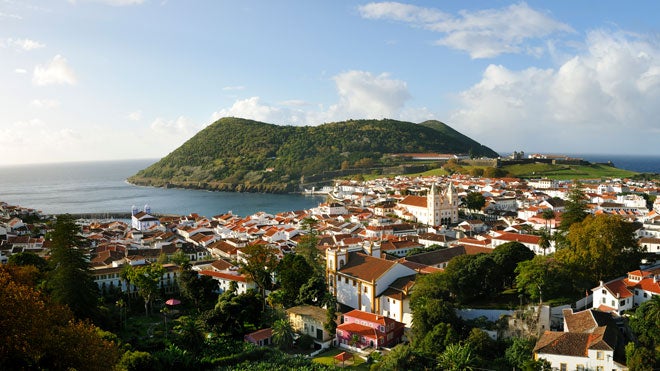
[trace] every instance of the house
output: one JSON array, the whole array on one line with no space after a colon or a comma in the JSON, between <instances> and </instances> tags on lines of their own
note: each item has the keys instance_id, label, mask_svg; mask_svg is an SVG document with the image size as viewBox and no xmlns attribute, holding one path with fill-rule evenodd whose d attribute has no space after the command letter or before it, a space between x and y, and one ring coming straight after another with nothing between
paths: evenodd
<instances>
[{"instance_id":1,"label":"house","mask_svg":"<svg viewBox=\"0 0 660 371\"><path fill-rule=\"evenodd\" d=\"M252 343L258 346L266 346L272 344L272 328L266 328L244 335L244 341Z\"/></svg>"},{"instance_id":2,"label":"house","mask_svg":"<svg viewBox=\"0 0 660 371\"><path fill-rule=\"evenodd\" d=\"M620 314L627 310L633 309L646 301L650 300L653 295L660 295L660 266L655 266L645 269L628 272L627 276L622 278L618 278L605 283L602 280L599 285L591 290L593 293L593 308L608 312L615 312Z\"/></svg>"},{"instance_id":3,"label":"house","mask_svg":"<svg viewBox=\"0 0 660 371\"><path fill-rule=\"evenodd\" d=\"M660 238L652 237L643 237L638 240L639 243L642 248L647 252L652 252L658 254L660 254Z\"/></svg>"},{"instance_id":4,"label":"house","mask_svg":"<svg viewBox=\"0 0 660 371\"><path fill-rule=\"evenodd\" d=\"M244 294L250 289L257 289L256 283L255 283L247 278L246 276L235 271L226 271L204 270L199 271L199 275L209 276L218 282L218 292L222 293L230 289L234 283L236 286L236 294Z\"/></svg>"},{"instance_id":5,"label":"house","mask_svg":"<svg viewBox=\"0 0 660 371\"><path fill-rule=\"evenodd\" d=\"M340 347L348 348L352 347L361 350L367 348L391 347L402 341L405 325L402 323L381 315L366 312L358 310L352 310L342 316L342 323L336 328L336 337Z\"/></svg>"},{"instance_id":6,"label":"house","mask_svg":"<svg viewBox=\"0 0 660 371\"><path fill-rule=\"evenodd\" d=\"M376 243L364 246L370 254L358 251L349 252L346 248L330 248L326 250L326 276L330 293L337 297L337 302L352 308L374 313L380 313L378 297L397 279L402 277L416 274L415 270L409 268L399 262L380 258L380 245Z\"/></svg>"},{"instance_id":7,"label":"house","mask_svg":"<svg viewBox=\"0 0 660 371\"><path fill-rule=\"evenodd\" d=\"M312 337L319 348L328 348L333 342L333 337L325 330L324 325L326 321L327 310L322 308L310 305L302 305L285 309L289 320L295 332L302 334L306 334Z\"/></svg>"},{"instance_id":8,"label":"house","mask_svg":"<svg viewBox=\"0 0 660 371\"><path fill-rule=\"evenodd\" d=\"M540 236L528 234L524 234L508 232L502 232L492 238L492 247L494 248L508 242L519 242L527 247L537 255L545 255L555 252L554 241L550 241L550 246L546 249L541 248L540 245L541 240Z\"/></svg>"},{"instance_id":9,"label":"house","mask_svg":"<svg viewBox=\"0 0 660 371\"><path fill-rule=\"evenodd\" d=\"M132 228L140 231L144 231L154 227L160 225L160 220L150 214L152 209L147 205L145 205L144 210L140 211L133 205L131 213Z\"/></svg>"},{"instance_id":10,"label":"house","mask_svg":"<svg viewBox=\"0 0 660 371\"><path fill-rule=\"evenodd\" d=\"M623 335L619 330L610 314L591 309L575 313L570 309L564 309L564 332L547 331L539 338L533 350L535 360L541 358L550 362L553 370L628 370L623 362L625 358L624 346L625 342Z\"/></svg>"}]
</instances>

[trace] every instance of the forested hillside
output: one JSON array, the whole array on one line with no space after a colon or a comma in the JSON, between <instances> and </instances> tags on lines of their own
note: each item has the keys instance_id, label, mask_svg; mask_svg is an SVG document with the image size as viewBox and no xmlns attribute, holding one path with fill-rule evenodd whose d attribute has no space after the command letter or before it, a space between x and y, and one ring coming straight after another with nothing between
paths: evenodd
<instances>
[{"instance_id":1,"label":"forested hillside","mask_svg":"<svg viewBox=\"0 0 660 371\"><path fill-rule=\"evenodd\" d=\"M391 120L359 120L324 124L319 126L281 126L237 118L223 118L210 125L167 156L129 179L132 183L144 185L184 187L225 190L271 192L292 192L303 176L318 176L326 172L338 170L367 169L398 165L401 161L389 155L400 153L420 153L429 152L465 154L494 157L497 153L437 121L428 121L421 124Z\"/></svg>"}]
</instances>

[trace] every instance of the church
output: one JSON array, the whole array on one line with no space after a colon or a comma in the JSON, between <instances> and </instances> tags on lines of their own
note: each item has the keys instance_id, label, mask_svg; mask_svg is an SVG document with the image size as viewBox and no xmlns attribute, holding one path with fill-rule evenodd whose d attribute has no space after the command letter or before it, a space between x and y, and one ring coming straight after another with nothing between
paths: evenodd
<instances>
[{"instance_id":1,"label":"church","mask_svg":"<svg viewBox=\"0 0 660 371\"><path fill-rule=\"evenodd\" d=\"M409 195L399 202L395 211L399 217L430 226L450 225L458 222L458 195L455 188L451 182L446 187L439 189L434 182L426 196Z\"/></svg>"}]
</instances>

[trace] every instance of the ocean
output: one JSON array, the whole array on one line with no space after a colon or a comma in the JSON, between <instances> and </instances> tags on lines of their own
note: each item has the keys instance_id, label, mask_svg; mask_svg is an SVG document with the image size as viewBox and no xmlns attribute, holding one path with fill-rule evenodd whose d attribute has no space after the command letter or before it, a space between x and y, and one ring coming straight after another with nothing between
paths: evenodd
<instances>
[{"instance_id":1,"label":"ocean","mask_svg":"<svg viewBox=\"0 0 660 371\"><path fill-rule=\"evenodd\" d=\"M276 213L285 211L309 209L324 201L323 196L306 196L294 194L281 195L275 194L216 192L197 190L169 189L135 186L129 184L124 180L157 160L135 160L29 165L0 167L0 200L8 203L36 209L48 214L71 213L129 213L133 204L141 209L148 204L154 213L186 215L196 213L209 217L231 211L235 214L245 216L261 211ZM593 162L606 162L611 161L619 168L640 172L660 173L660 156L568 154Z\"/></svg>"},{"instance_id":2,"label":"ocean","mask_svg":"<svg viewBox=\"0 0 660 371\"><path fill-rule=\"evenodd\" d=\"M606 163L606 162L611 161L615 167L628 170L645 173L660 173L660 155L616 155L594 154L569 154L569 156L580 158L592 162Z\"/></svg>"},{"instance_id":3,"label":"ocean","mask_svg":"<svg viewBox=\"0 0 660 371\"><path fill-rule=\"evenodd\" d=\"M89 162L11 166L0 167L0 200L15 205L36 209L48 214L72 213L130 213L133 204L141 209L146 205L150 206L153 213L185 215L195 213L209 217L231 211L235 214L245 216L261 211L272 213L295 210L303 210L318 206L326 198L318 196L306 196L295 194L273 194L249 193L213 192L200 190L170 189L134 186L124 180L157 160L127 160L123 161Z\"/></svg>"}]
</instances>

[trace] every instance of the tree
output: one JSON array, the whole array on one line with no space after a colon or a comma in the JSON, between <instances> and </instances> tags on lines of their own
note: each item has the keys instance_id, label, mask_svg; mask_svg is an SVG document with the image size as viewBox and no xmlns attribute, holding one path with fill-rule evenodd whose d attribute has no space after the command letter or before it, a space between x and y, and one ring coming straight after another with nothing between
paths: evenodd
<instances>
[{"instance_id":1,"label":"tree","mask_svg":"<svg viewBox=\"0 0 660 371\"><path fill-rule=\"evenodd\" d=\"M451 344L458 342L459 338L457 332L453 329L451 325L444 323L437 323L430 332L427 333L421 341L415 343L415 350L426 356L435 357L443 352Z\"/></svg>"},{"instance_id":2,"label":"tree","mask_svg":"<svg viewBox=\"0 0 660 371\"><path fill-rule=\"evenodd\" d=\"M337 324L337 320L336 299L332 296L327 304L326 315L326 319L324 323L324 328L333 338L336 333Z\"/></svg>"},{"instance_id":3,"label":"tree","mask_svg":"<svg viewBox=\"0 0 660 371\"><path fill-rule=\"evenodd\" d=\"M50 301L47 297L27 284L15 280L16 275L12 273L5 267L0 267L0 337L0 369L58 369L105 370L114 366L119 359L119 352L116 343L103 339L95 326L75 319L69 308ZM22 267L10 269L26 269Z\"/></svg>"},{"instance_id":4,"label":"tree","mask_svg":"<svg viewBox=\"0 0 660 371\"><path fill-rule=\"evenodd\" d=\"M503 285L503 278L501 268L495 262L490 254L481 253L474 255L462 255L452 258L445 269L448 285L451 291L459 301L464 302L483 296L487 297L499 292Z\"/></svg>"},{"instance_id":5,"label":"tree","mask_svg":"<svg viewBox=\"0 0 660 371\"><path fill-rule=\"evenodd\" d=\"M485 205L486 201L482 193L478 192L471 192L467 194L465 202L468 209L472 211L477 211L482 209Z\"/></svg>"},{"instance_id":6,"label":"tree","mask_svg":"<svg viewBox=\"0 0 660 371\"><path fill-rule=\"evenodd\" d=\"M443 271L426 275L417 276L411 295L411 309L413 313L413 321L412 325L413 343L423 340L427 333L431 331L437 323L447 323L453 325L459 323L452 304L450 300L450 294L447 288L447 276Z\"/></svg>"},{"instance_id":7,"label":"tree","mask_svg":"<svg viewBox=\"0 0 660 371\"><path fill-rule=\"evenodd\" d=\"M137 288L138 293L144 301L145 314L147 317L150 313L150 304L157 296L159 292L159 284L162 277L166 271L160 264L149 264L136 267L129 266L126 273L128 281Z\"/></svg>"},{"instance_id":8,"label":"tree","mask_svg":"<svg viewBox=\"0 0 660 371\"><path fill-rule=\"evenodd\" d=\"M245 262L241 262L241 272L249 277L258 286L260 295L262 299L262 309L265 308L265 291L271 289L272 285L272 279L271 275L278 263L278 259L274 248L268 245L262 244L251 244L242 249L245 256Z\"/></svg>"},{"instance_id":9,"label":"tree","mask_svg":"<svg viewBox=\"0 0 660 371\"><path fill-rule=\"evenodd\" d=\"M379 363L372 365L371 370L396 371L426 370L429 362L422 359L408 344L400 344L391 349L391 351L384 355Z\"/></svg>"},{"instance_id":10,"label":"tree","mask_svg":"<svg viewBox=\"0 0 660 371\"><path fill-rule=\"evenodd\" d=\"M280 261L276 269L278 282L280 287L278 291L282 291L284 297L282 304L286 308L296 305L299 296L301 292L301 287L307 283L314 274L314 270L309 264L307 260L302 255L294 254L287 254Z\"/></svg>"},{"instance_id":11,"label":"tree","mask_svg":"<svg viewBox=\"0 0 660 371\"><path fill-rule=\"evenodd\" d=\"M177 276L177 282L181 295L196 308L198 312L208 309L213 306L214 300L217 296L214 292L217 286L217 282L210 277L205 275L200 276L196 271L192 270L190 264L184 264Z\"/></svg>"},{"instance_id":12,"label":"tree","mask_svg":"<svg viewBox=\"0 0 660 371\"><path fill-rule=\"evenodd\" d=\"M327 304L328 297L330 296L327 289L324 277L318 274L315 274L299 288L299 294L297 300L297 304L306 304L320 306Z\"/></svg>"},{"instance_id":13,"label":"tree","mask_svg":"<svg viewBox=\"0 0 660 371\"><path fill-rule=\"evenodd\" d=\"M570 229L571 225L582 221L587 216L586 205L586 196L582 188L582 183L576 182L569 191L568 198L565 203L564 210L561 216L561 221L559 229L565 233Z\"/></svg>"},{"instance_id":14,"label":"tree","mask_svg":"<svg viewBox=\"0 0 660 371\"><path fill-rule=\"evenodd\" d=\"M307 261L310 267L311 267L319 274L323 274L325 267L322 257L319 253L317 246L318 244L317 232L315 228L318 221L313 218L306 218L302 221L301 226L307 233L301 237L295 249L296 254L303 256Z\"/></svg>"},{"instance_id":15,"label":"tree","mask_svg":"<svg viewBox=\"0 0 660 371\"><path fill-rule=\"evenodd\" d=\"M34 253L30 252L22 252L10 255L7 263L10 265L24 266L29 265L36 267L39 271L44 272L48 269L48 262L43 258Z\"/></svg>"},{"instance_id":16,"label":"tree","mask_svg":"<svg viewBox=\"0 0 660 371\"><path fill-rule=\"evenodd\" d=\"M71 216L67 214L58 216L53 230L50 236L52 242L51 255L49 261L51 269L47 279L47 286L50 291L51 297L55 302L69 306L78 318L94 318L97 314L97 305L99 294L98 288L89 270L89 265L82 252L79 248L82 240L78 234L79 228Z\"/></svg>"},{"instance_id":17,"label":"tree","mask_svg":"<svg viewBox=\"0 0 660 371\"><path fill-rule=\"evenodd\" d=\"M502 244L496 247L491 254L492 259L500 268L504 287L510 286L514 283L516 275L515 270L520 262L533 259L535 255L531 250L521 243L514 241Z\"/></svg>"},{"instance_id":18,"label":"tree","mask_svg":"<svg viewBox=\"0 0 660 371\"><path fill-rule=\"evenodd\" d=\"M550 231L549 221L554 219L555 218L555 214L554 210L550 208L547 208L542 211L541 216L546 222L546 227L545 225L546 230Z\"/></svg>"},{"instance_id":19,"label":"tree","mask_svg":"<svg viewBox=\"0 0 660 371\"><path fill-rule=\"evenodd\" d=\"M522 369L526 363L533 360L532 356L535 343L533 339L517 337L513 337L511 344L507 348L505 352L505 357L510 366L518 369Z\"/></svg>"},{"instance_id":20,"label":"tree","mask_svg":"<svg viewBox=\"0 0 660 371\"><path fill-rule=\"evenodd\" d=\"M153 356L150 353L141 351L133 351L127 350L122 356L117 366L117 370L124 371L141 371L154 370L153 366L154 362Z\"/></svg>"},{"instance_id":21,"label":"tree","mask_svg":"<svg viewBox=\"0 0 660 371\"><path fill-rule=\"evenodd\" d=\"M538 233L539 237L539 246L543 251L543 255L546 255L546 251L551 247L551 243L553 238L549 231L544 228L541 228Z\"/></svg>"},{"instance_id":22,"label":"tree","mask_svg":"<svg viewBox=\"0 0 660 371\"><path fill-rule=\"evenodd\" d=\"M180 347L193 353L194 354L198 354L202 348L205 340L202 323L198 321L194 318L189 316L181 316L175 320L175 324L173 330L176 335L175 343Z\"/></svg>"},{"instance_id":23,"label":"tree","mask_svg":"<svg viewBox=\"0 0 660 371\"><path fill-rule=\"evenodd\" d=\"M288 320L284 319L279 319L274 322L272 328L272 335L273 343L282 349L288 349L292 347L294 338L294 332L292 326Z\"/></svg>"},{"instance_id":24,"label":"tree","mask_svg":"<svg viewBox=\"0 0 660 371\"><path fill-rule=\"evenodd\" d=\"M560 298L560 296L577 292L573 288L573 278L569 270L553 256L543 256L539 255L530 260L520 262L515 270L516 274L515 282L518 292L527 294L533 300Z\"/></svg>"},{"instance_id":25,"label":"tree","mask_svg":"<svg viewBox=\"0 0 660 371\"><path fill-rule=\"evenodd\" d=\"M470 346L477 359L477 363L483 367L487 367L489 362L496 358L500 353L496 342L484 331L479 328L472 328L465 343Z\"/></svg>"},{"instance_id":26,"label":"tree","mask_svg":"<svg viewBox=\"0 0 660 371\"><path fill-rule=\"evenodd\" d=\"M641 304L630 318L630 326L638 341L638 344L634 345L632 349L626 348L626 354L629 361L631 361L641 369L647 367L656 368L660 367L660 352L657 351L660 349L660 296L654 294L651 299ZM647 357L648 354L653 354L653 357Z\"/></svg>"},{"instance_id":27,"label":"tree","mask_svg":"<svg viewBox=\"0 0 660 371\"><path fill-rule=\"evenodd\" d=\"M476 358L473 354L471 349L468 344L453 343L453 344L448 345L444 352L438 356L438 363L443 370L456 371L472 370L476 363Z\"/></svg>"},{"instance_id":28,"label":"tree","mask_svg":"<svg viewBox=\"0 0 660 371\"><path fill-rule=\"evenodd\" d=\"M593 287L599 280L605 280L609 278L624 275L629 271L637 269L641 258L641 248L637 242L634 232L635 228L632 223L626 222L619 217L612 215L603 214L595 216L591 215L580 222L573 223L570 228L567 236L568 248L561 249L555 253L557 260L570 267L576 273L586 279L587 288Z\"/></svg>"}]
</instances>

